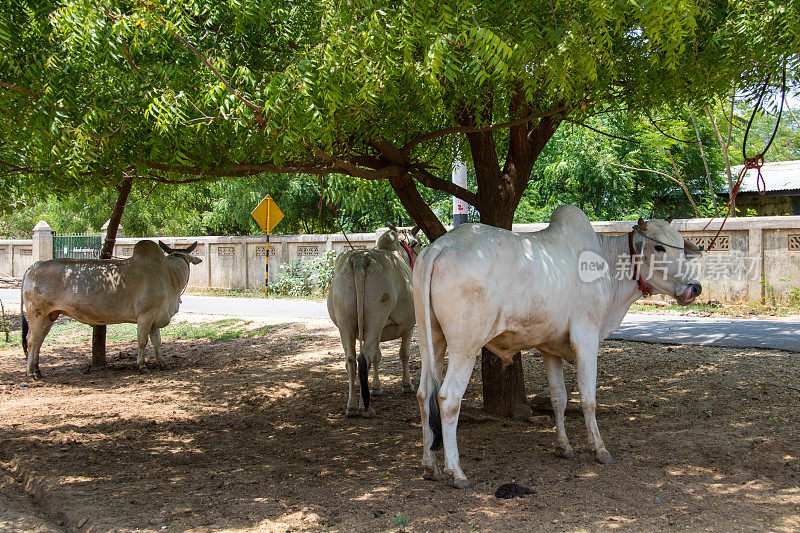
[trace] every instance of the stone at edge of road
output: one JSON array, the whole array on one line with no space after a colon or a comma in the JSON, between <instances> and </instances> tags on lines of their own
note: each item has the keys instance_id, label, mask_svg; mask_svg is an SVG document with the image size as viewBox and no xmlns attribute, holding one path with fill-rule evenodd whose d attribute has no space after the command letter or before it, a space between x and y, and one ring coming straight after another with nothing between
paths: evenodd
<instances>
[{"instance_id":1,"label":"stone at edge of road","mask_svg":"<svg viewBox=\"0 0 800 533\"><path fill-rule=\"evenodd\" d=\"M552 426L551 416L546 415L540 415L536 416L532 416L528 418L528 422L536 426L544 427L548 427Z\"/></svg>"},{"instance_id":2,"label":"stone at edge of road","mask_svg":"<svg viewBox=\"0 0 800 533\"><path fill-rule=\"evenodd\" d=\"M512 418L516 420L527 420L532 417L533 413L531 407L527 404L519 404L514 407L512 414Z\"/></svg>"},{"instance_id":3,"label":"stone at edge of road","mask_svg":"<svg viewBox=\"0 0 800 533\"><path fill-rule=\"evenodd\" d=\"M658 505L662 503L662 501L660 497L655 497L653 500L653 504L654 504Z\"/></svg>"}]
</instances>

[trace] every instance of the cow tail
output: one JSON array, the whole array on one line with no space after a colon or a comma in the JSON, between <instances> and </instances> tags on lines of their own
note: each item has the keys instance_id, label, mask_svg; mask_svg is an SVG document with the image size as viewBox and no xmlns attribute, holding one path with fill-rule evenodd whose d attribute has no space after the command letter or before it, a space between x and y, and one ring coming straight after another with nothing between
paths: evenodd
<instances>
[{"instance_id":1,"label":"cow tail","mask_svg":"<svg viewBox=\"0 0 800 533\"><path fill-rule=\"evenodd\" d=\"M430 449L434 451L441 449L443 445L443 438L440 409L438 400L439 384L436 374L436 363L431 328L431 316L432 312L431 295L431 286L432 272L436 258L443 249L432 245L425 256L423 261L418 261L417 266L422 268L422 279L420 288L421 301L423 305L423 318L426 328L427 360L423 361L421 381L427 378L428 384L427 390L429 395L428 402L429 411L428 416L429 427L434 435L434 439Z\"/></svg>"},{"instance_id":2,"label":"cow tail","mask_svg":"<svg viewBox=\"0 0 800 533\"><path fill-rule=\"evenodd\" d=\"M360 390L365 411L369 408L370 400L370 395L368 379L369 366L363 349L364 341L364 299L366 268L368 265L368 257L355 252L351 257L354 279L357 307L357 315L359 350L357 362L360 386Z\"/></svg>"},{"instance_id":3,"label":"cow tail","mask_svg":"<svg viewBox=\"0 0 800 533\"><path fill-rule=\"evenodd\" d=\"M24 302L23 298L24 290L24 284L25 278L27 274L27 269L23 276L22 281L20 287L20 305L21 327L21 341L25 357L27 357L28 351L28 347L27 336L29 328L27 320L25 315L24 308Z\"/></svg>"}]
</instances>

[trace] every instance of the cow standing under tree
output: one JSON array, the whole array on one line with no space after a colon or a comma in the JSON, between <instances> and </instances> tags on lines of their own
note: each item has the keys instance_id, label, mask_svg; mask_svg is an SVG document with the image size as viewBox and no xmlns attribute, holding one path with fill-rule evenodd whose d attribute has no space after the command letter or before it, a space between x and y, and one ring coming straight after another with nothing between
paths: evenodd
<instances>
[{"instance_id":1,"label":"cow standing under tree","mask_svg":"<svg viewBox=\"0 0 800 533\"><path fill-rule=\"evenodd\" d=\"M415 322L412 288L412 268L422 246L416 235L419 230L416 226L410 230L400 230L388 223L389 230L379 237L376 248L367 250L348 250L336 259L327 304L330 317L339 330L345 354L349 385L346 416L374 416L374 411L370 406L370 390L368 386L369 367L373 368L372 395L382 395L378 371L381 358L379 342L401 338L399 355L403 368L402 386L404 392L413 392L408 363L409 350ZM359 376L360 398L355 394L356 368ZM360 341L358 357L355 350L356 338Z\"/></svg>"},{"instance_id":2,"label":"cow standing under tree","mask_svg":"<svg viewBox=\"0 0 800 533\"><path fill-rule=\"evenodd\" d=\"M575 206L562 206L554 211L549 228L535 233L521 234L481 224L465 224L438 239L420 255L413 277L415 308L419 323L421 363L420 387L417 394L422 418L424 478L443 479L446 473L458 489L471 486L460 468L456 432L461 401L481 347L486 346L508 364L519 350L535 348L541 352L546 370L556 422L556 450L564 458L575 457L565 432L564 415L568 399L563 378L563 359L576 365L580 397L589 440L597 461L604 464L615 463L602 441L596 422L596 380L599 343L618 327L632 303L648 292L670 295L683 305L692 304L702 287L683 270L684 262L700 255L698 248L687 241L665 220L640 221L629 234L608 237L596 234L585 214ZM616 280L612 269L627 260L633 274ZM444 475L438 464L434 452L444 446ZM442 382L441 378L445 349L449 350L449 366ZM595 267L581 272L581 263Z\"/></svg>"},{"instance_id":3,"label":"cow standing under tree","mask_svg":"<svg viewBox=\"0 0 800 533\"><path fill-rule=\"evenodd\" d=\"M148 372L143 358L149 335L159 367L168 367L161 353L160 329L166 326L179 309L180 297L188 282L190 264L198 264L202 260L190 254L197 246L197 241L185 249L174 249L159 241L158 245L152 241L144 240L137 243L130 258L118 260L94 260L56 259L37 262L23 275L21 293L22 337L23 349L27 357L27 376L34 379L42 376L38 364L40 348L54 321L62 314L91 326L124 323L137 323L138 353L137 363L140 373Z\"/></svg>"}]
</instances>

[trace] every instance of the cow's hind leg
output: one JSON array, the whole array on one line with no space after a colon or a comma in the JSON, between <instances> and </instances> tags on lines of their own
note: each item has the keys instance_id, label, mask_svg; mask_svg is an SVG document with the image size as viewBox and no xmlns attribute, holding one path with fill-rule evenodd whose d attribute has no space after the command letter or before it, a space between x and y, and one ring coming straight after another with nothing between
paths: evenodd
<instances>
[{"instance_id":1,"label":"cow's hind leg","mask_svg":"<svg viewBox=\"0 0 800 533\"><path fill-rule=\"evenodd\" d=\"M152 321L141 321L137 323L137 333L138 349L137 364L139 373L150 373L145 364L145 351L148 340L148 335L152 326Z\"/></svg>"},{"instance_id":2,"label":"cow's hind leg","mask_svg":"<svg viewBox=\"0 0 800 533\"><path fill-rule=\"evenodd\" d=\"M373 370L372 382L370 392L372 396L383 396L383 391L379 377L379 365L382 358L382 354L379 345L375 349L375 355L372 362L372 372Z\"/></svg>"},{"instance_id":3,"label":"cow's hind leg","mask_svg":"<svg viewBox=\"0 0 800 533\"><path fill-rule=\"evenodd\" d=\"M563 361L559 356L542 353L543 360L548 380L551 402L555 417L556 423L556 453L561 457L569 459L574 458L574 453L569 443L565 428L565 412L568 401L564 380L563 369Z\"/></svg>"},{"instance_id":4,"label":"cow's hind leg","mask_svg":"<svg viewBox=\"0 0 800 533\"><path fill-rule=\"evenodd\" d=\"M355 331L348 331L344 324L340 329L340 336L345 354L345 364L348 376L348 398L346 412L347 417L359 416L359 399L355 384L357 380L357 365L355 348L356 336Z\"/></svg>"},{"instance_id":5,"label":"cow's hind leg","mask_svg":"<svg viewBox=\"0 0 800 533\"><path fill-rule=\"evenodd\" d=\"M28 345L28 349L26 365L26 377L34 380L43 377L39 367L39 358L40 350L44 340L51 328L54 322L47 316L44 317L36 319L29 318L29 330L27 339Z\"/></svg>"},{"instance_id":6,"label":"cow's hind leg","mask_svg":"<svg viewBox=\"0 0 800 533\"><path fill-rule=\"evenodd\" d=\"M361 393L361 400L360 407L362 412L362 416L369 418L375 416L375 411L372 405L366 406L364 400L364 396L370 397L372 390L378 391L378 395L383 394L378 375L378 369L376 361L380 359L379 340L381 329L373 326L368 322L364 335L363 350L359 355L359 365L366 365L363 379L359 368L359 381ZM373 368L373 376L372 387L370 390L366 375L370 368ZM363 393L366 387L366 395ZM364 361L360 360L363 355Z\"/></svg>"},{"instance_id":7,"label":"cow's hind leg","mask_svg":"<svg viewBox=\"0 0 800 533\"><path fill-rule=\"evenodd\" d=\"M426 354L427 348L426 343L420 342L421 362L422 366L419 387L417 391L417 397L420 409L423 438L423 452L422 463L424 479L438 481L444 480L444 476L436 460L435 452L432 448L434 441L434 434L430 426L430 401L438 403L438 385L441 381L444 354L447 348L446 339L435 323L432 327L432 336L434 351L434 356L430 357ZM418 333L421 340L426 338L425 328L424 324L420 324Z\"/></svg>"},{"instance_id":8,"label":"cow's hind leg","mask_svg":"<svg viewBox=\"0 0 800 533\"><path fill-rule=\"evenodd\" d=\"M615 464L614 460L605 447L597 425L596 416L596 390L597 368L597 355L599 347L598 335L589 328L581 328L573 326L570 333L572 347L576 354L577 378L580 391L581 404L587 430L589 443L595 453L595 459L601 464Z\"/></svg>"},{"instance_id":9,"label":"cow's hind leg","mask_svg":"<svg viewBox=\"0 0 800 533\"><path fill-rule=\"evenodd\" d=\"M168 364L167 364L162 355L161 346L161 342L160 329L154 325L150 328L149 337L151 342L153 346L157 363L160 369L164 370L169 368Z\"/></svg>"},{"instance_id":10,"label":"cow's hind leg","mask_svg":"<svg viewBox=\"0 0 800 533\"><path fill-rule=\"evenodd\" d=\"M400 346L399 355L402 367L402 391L405 393L410 393L415 391L409 373L409 354L412 335L412 332L410 332L402 337Z\"/></svg>"},{"instance_id":11,"label":"cow's hind leg","mask_svg":"<svg viewBox=\"0 0 800 533\"><path fill-rule=\"evenodd\" d=\"M457 444L457 427L461 403L464 393L469 382L480 346L463 349L458 349L451 345L450 356L447 373L438 395L441 413L441 419L444 450L444 470L446 474L452 475L454 487L461 489L471 488L471 485L461 469Z\"/></svg>"}]
</instances>

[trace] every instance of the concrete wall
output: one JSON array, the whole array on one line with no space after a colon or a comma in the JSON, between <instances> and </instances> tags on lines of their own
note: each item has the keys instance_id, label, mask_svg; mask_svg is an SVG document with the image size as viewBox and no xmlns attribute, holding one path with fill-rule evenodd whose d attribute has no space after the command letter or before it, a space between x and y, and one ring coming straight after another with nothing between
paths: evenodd
<instances>
[{"instance_id":1,"label":"concrete wall","mask_svg":"<svg viewBox=\"0 0 800 533\"><path fill-rule=\"evenodd\" d=\"M703 284L703 300L711 299L728 302L762 301L773 294L784 298L800 284L800 216L731 218L727 221L714 249L705 253L696 266L697 277ZM198 237L160 238L168 245L181 247L198 240L199 245L193 254L203 260L202 264L192 266L189 283L191 287L244 288L263 287L265 268L265 236L245 237ZM279 235L270 237L270 283L288 261L313 259L329 250L340 252L349 248L342 234L321 235ZM30 240L0 240L0 273L20 277L33 261L34 242ZM706 247L719 228L722 220L691 219L674 221L673 225L689 240ZM622 234L630 231L635 221L593 222L595 230L603 234ZM349 234L350 242L357 248L373 247L379 233ZM114 249L115 257L129 257L138 238L119 238ZM515 231L525 232L542 230L548 224L522 224L513 226Z\"/></svg>"},{"instance_id":2,"label":"concrete wall","mask_svg":"<svg viewBox=\"0 0 800 533\"><path fill-rule=\"evenodd\" d=\"M33 249L32 240L0 240L0 273L14 277L21 277L24 273L33 263Z\"/></svg>"},{"instance_id":3,"label":"concrete wall","mask_svg":"<svg viewBox=\"0 0 800 533\"><path fill-rule=\"evenodd\" d=\"M189 282L190 287L234 288L238 289L263 287L265 275L266 241L265 236L237 237L215 237L200 236L174 238L161 236L160 240L173 247L184 247L196 241L199 243L193 254L204 261L198 265L192 265ZM283 265L295 260L305 260L317 257L332 249L339 252L350 248L342 234L322 234L320 235L274 235L270 237L270 267L269 276L270 284L274 282ZM348 238L355 248L374 247L376 240L376 233L348 234ZM141 239L131 238L119 238L116 243L114 253L115 257L128 257L132 254L133 246Z\"/></svg>"}]
</instances>

